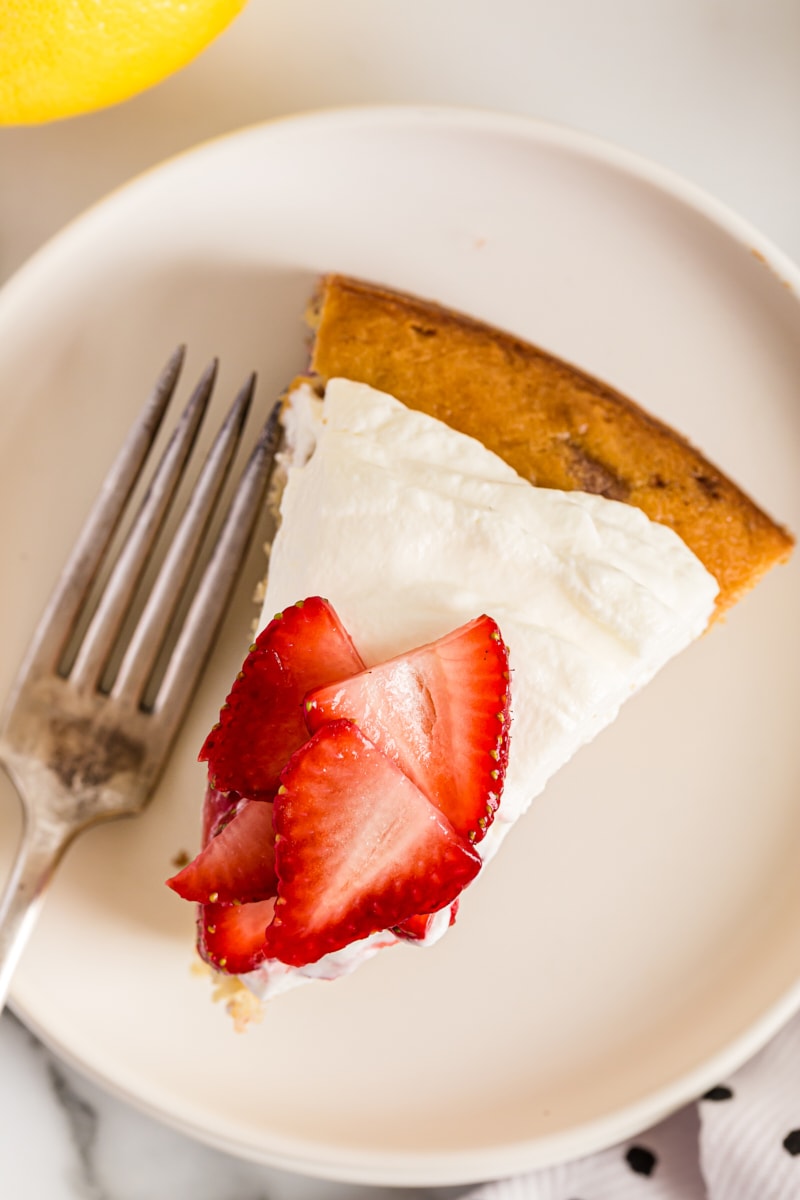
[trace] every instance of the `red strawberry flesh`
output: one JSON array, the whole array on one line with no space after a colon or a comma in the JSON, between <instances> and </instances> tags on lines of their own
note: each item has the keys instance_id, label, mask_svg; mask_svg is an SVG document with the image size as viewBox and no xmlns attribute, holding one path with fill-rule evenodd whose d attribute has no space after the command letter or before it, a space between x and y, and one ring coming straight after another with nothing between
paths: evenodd
<instances>
[{"instance_id":1,"label":"red strawberry flesh","mask_svg":"<svg viewBox=\"0 0 800 1200\"><path fill-rule=\"evenodd\" d=\"M373 745L351 721L338 720L326 725L293 756L283 773L275 802L276 866L279 882L274 921L266 931L266 955L293 966L304 966L373 933L394 927L420 913L432 913L451 903L480 870L481 859L396 764Z\"/></svg>"},{"instance_id":2,"label":"red strawberry flesh","mask_svg":"<svg viewBox=\"0 0 800 1200\"><path fill-rule=\"evenodd\" d=\"M211 787L223 792L233 790L252 799L268 799L274 795L281 771L290 757L309 736L303 713L303 699L309 690L360 671L365 666L331 605L319 597L312 597L284 610L260 633L250 651L220 713L220 719L206 739L198 758L207 762Z\"/></svg>"},{"instance_id":3,"label":"red strawberry flesh","mask_svg":"<svg viewBox=\"0 0 800 1200\"><path fill-rule=\"evenodd\" d=\"M266 958L265 931L274 916L274 898L246 904L203 904L198 907L198 950L202 958L216 969L232 975L244 974L256 969Z\"/></svg>"},{"instance_id":4,"label":"red strawberry flesh","mask_svg":"<svg viewBox=\"0 0 800 1200\"><path fill-rule=\"evenodd\" d=\"M434 920L437 914L422 914L409 918L394 928L393 932L399 937L412 941L423 941L432 931ZM457 898L450 907L449 914L448 926L455 924L459 902Z\"/></svg>"},{"instance_id":5,"label":"red strawberry flesh","mask_svg":"<svg viewBox=\"0 0 800 1200\"><path fill-rule=\"evenodd\" d=\"M237 793L221 792L208 785L206 791L203 804L201 846L205 847L212 836L219 832L221 826L234 815L240 798Z\"/></svg>"},{"instance_id":6,"label":"red strawberry flesh","mask_svg":"<svg viewBox=\"0 0 800 1200\"><path fill-rule=\"evenodd\" d=\"M170 887L186 900L216 903L248 902L264 900L276 895L277 881L274 866L274 836L271 802L243 800L233 808L229 819L219 822L217 834L212 836L196 858L167 882Z\"/></svg>"},{"instance_id":7,"label":"red strawberry flesh","mask_svg":"<svg viewBox=\"0 0 800 1200\"><path fill-rule=\"evenodd\" d=\"M508 653L495 621L484 615L432 643L350 677L313 690L306 699L306 721L313 731L338 718L351 720L408 775L449 820L456 832L476 843L483 838L499 803L507 761L510 714Z\"/></svg>"}]
</instances>

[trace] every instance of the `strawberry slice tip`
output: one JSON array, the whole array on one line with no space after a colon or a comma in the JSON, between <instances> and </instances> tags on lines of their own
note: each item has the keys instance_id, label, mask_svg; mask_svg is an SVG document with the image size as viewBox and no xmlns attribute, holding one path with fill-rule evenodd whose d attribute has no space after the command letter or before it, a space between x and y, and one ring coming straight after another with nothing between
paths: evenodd
<instances>
[{"instance_id":1,"label":"strawberry slice tip","mask_svg":"<svg viewBox=\"0 0 800 1200\"><path fill-rule=\"evenodd\" d=\"M371 934L395 927L420 913L432 913L450 904L480 870L481 858L407 776L350 721L338 719L324 726L294 755L283 772L274 807L278 893L273 920L265 935L266 956L294 966L304 966Z\"/></svg>"},{"instance_id":2,"label":"strawberry slice tip","mask_svg":"<svg viewBox=\"0 0 800 1200\"><path fill-rule=\"evenodd\" d=\"M257 637L246 658L221 711L219 721L209 733L200 752L199 761L207 761L211 787L223 792L234 790L252 799L270 799L275 793L280 773L291 755L309 736L303 713L303 699L309 690L363 670L364 664L334 610L327 601L316 596L301 601L276 616Z\"/></svg>"},{"instance_id":3,"label":"strawberry slice tip","mask_svg":"<svg viewBox=\"0 0 800 1200\"><path fill-rule=\"evenodd\" d=\"M396 764L445 815L457 833L476 844L484 837L498 807L508 758L510 705L508 653L496 622L484 614L438 640L350 677L313 689L305 699L306 721L312 732L339 718L353 720L371 741L393 759Z\"/></svg>"},{"instance_id":4,"label":"strawberry slice tip","mask_svg":"<svg viewBox=\"0 0 800 1200\"><path fill-rule=\"evenodd\" d=\"M277 879L274 867L274 838L272 804L266 801L241 800L231 811L228 817L218 824L217 830L194 860L166 882L183 899L205 903L239 903L265 900L277 894Z\"/></svg>"}]
</instances>

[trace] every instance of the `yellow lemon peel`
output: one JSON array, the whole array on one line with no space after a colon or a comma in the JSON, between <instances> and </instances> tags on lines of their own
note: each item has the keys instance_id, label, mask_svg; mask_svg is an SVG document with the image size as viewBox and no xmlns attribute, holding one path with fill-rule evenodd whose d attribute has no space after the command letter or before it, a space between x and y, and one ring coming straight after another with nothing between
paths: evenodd
<instances>
[{"instance_id":1,"label":"yellow lemon peel","mask_svg":"<svg viewBox=\"0 0 800 1200\"><path fill-rule=\"evenodd\" d=\"M116 104L154 85L188 63L212 41L243 8L247 0L0 0L0 124L38 123L68 117Z\"/></svg>"}]
</instances>

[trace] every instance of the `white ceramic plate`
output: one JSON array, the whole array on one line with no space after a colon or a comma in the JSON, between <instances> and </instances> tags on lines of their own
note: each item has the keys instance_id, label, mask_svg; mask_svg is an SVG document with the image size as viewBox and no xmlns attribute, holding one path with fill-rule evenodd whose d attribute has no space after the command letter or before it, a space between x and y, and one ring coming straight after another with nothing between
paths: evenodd
<instances>
[{"instance_id":1,"label":"white ceramic plate","mask_svg":"<svg viewBox=\"0 0 800 1200\"><path fill-rule=\"evenodd\" d=\"M95 831L71 851L14 983L15 1008L57 1051L118 1093L210 1143L266 1163L354 1181L435 1184L477 1180L583 1153L633 1133L719 1080L768 1038L800 1004L800 903L797 720L800 696L797 566L775 571L719 628L676 661L558 776L463 903L459 923L436 950L397 947L342 983L309 987L273 1001L262 1024L239 1036L192 972L193 913L162 886L177 851L196 847L203 773L194 756L248 640L249 586L243 589L158 796L144 819ZM365 110L312 115L244 131L167 163L93 209L35 257L0 295L0 543L2 550L0 685L6 691L43 600L119 439L173 344L189 342L191 376L213 352L222 355L222 394L256 366L263 408L305 361L304 306L318 272L344 271L414 291L516 331L600 375L688 434L782 520L800 529L800 312L797 272L754 232L695 190L623 153L564 131L503 116L424 110ZM19 828L9 787L0 802L5 852Z\"/></svg>"}]
</instances>

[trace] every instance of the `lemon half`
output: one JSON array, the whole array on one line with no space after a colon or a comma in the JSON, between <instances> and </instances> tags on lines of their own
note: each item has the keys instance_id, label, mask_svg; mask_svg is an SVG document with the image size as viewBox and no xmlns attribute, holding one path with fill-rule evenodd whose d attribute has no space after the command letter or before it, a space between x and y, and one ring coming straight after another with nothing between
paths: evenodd
<instances>
[{"instance_id":1,"label":"lemon half","mask_svg":"<svg viewBox=\"0 0 800 1200\"><path fill-rule=\"evenodd\" d=\"M160 81L190 61L223 30L244 6L246 0L0 0L0 124L15 124L43 122L87 112L123 101Z\"/></svg>"}]
</instances>

